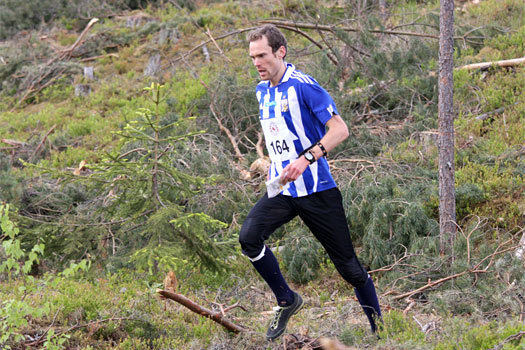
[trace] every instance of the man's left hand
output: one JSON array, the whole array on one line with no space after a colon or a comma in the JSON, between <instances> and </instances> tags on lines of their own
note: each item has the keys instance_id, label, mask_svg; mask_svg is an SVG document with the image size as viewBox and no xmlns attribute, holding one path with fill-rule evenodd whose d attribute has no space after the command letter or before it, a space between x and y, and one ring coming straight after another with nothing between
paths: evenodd
<instances>
[{"instance_id":1,"label":"man's left hand","mask_svg":"<svg viewBox=\"0 0 525 350\"><path fill-rule=\"evenodd\" d=\"M281 177L281 182L283 185L289 182L292 182L298 179L303 173L309 165L309 161L304 158L306 157L302 156L286 166L283 170Z\"/></svg>"}]
</instances>

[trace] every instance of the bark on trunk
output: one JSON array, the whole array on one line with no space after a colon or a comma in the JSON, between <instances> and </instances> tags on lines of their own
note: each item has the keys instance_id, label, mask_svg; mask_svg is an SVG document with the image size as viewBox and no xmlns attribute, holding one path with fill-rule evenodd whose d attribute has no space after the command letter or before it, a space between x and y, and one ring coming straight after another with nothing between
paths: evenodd
<instances>
[{"instance_id":1,"label":"bark on trunk","mask_svg":"<svg viewBox=\"0 0 525 350\"><path fill-rule=\"evenodd\" d=\"M440 252L442 256L451 254L453 242L456 231L455 198L454 177L454 126L453 97L453 38L454 4L453 0L441 0L440 9L440 30L439 53L439 76L438 80L439 98L438 108L439 120L439 135L438 139L439 155L439 201L440 231Z\"/></svg>"}]
</instances>

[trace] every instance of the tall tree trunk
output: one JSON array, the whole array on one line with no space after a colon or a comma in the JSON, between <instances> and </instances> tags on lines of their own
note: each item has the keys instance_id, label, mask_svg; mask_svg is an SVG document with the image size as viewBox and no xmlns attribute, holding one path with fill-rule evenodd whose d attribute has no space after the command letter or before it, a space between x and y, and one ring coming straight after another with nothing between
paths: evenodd
<instances>
[{"instance_id":1,"label":"tall tree trunk","mask_svg":"<svg viewBox=\"0 0 525 350\"><path fill-rule=\"evenodd\" d=\"M439 120L439 136L438 140L439 154L439 206L440 228L440 252L442 256L447 255L452 253L452 248L456 230L454 174L454 123L453 100L453 66L454 0L441 0L440 5L440 29L439 52L439 78L438 82L439 96L438 108Z\"/></svg>"}]
</instances>

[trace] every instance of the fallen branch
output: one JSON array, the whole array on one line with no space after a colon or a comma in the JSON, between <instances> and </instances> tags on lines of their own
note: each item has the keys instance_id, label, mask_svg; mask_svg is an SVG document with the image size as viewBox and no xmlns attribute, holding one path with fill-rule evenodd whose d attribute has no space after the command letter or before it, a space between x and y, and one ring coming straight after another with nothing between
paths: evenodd
<instances>
[{"instance_id":1,"label":"fallen branch","mask_svg":"<svg viewBox=\"0 0 525 350\"><path fill-rule=\"evenodd\" d=\"M57 126L56 124L54 125L53 125L45 135L40 143L37 147L33 152L29 158L29 162L31 162L34 156L37 155L37 154L44 144L47 139L47 138L51 133Z\"/></svg>"},{"instance_id":2,"label":"fallen branch","mask_svg":"<svg viewBox=\"0 0 525 350\"><path fill-rule=\"evenodd\" d=\"M375 163L372 161L364 159L355 159L345 158L343 159L336 159L328 161L328 162L330 165L336 162L363 162L368 163L375 166Z\"/></svg>"},{"instance_id":3,"label":"fallen branch","mask_svg":"<svg viewBox=\"0 0 525 350\"><path fill-rule=\"evenodd\" d=\"M53 77L48 81L44 84L37 88L34 88L34 86L42 81L53 72L51 71L47 71L49 72L43 74L38 81L32 83L31 85L23 96L14 106L10 111L11 112L12 112L23 102L28 98L29 98L31 94L37 93L53 83L65 70L66 69L62 69L58 74Z\"/></svg>"},{"instance_id":4,"label":"fallen branch","mask_svg":"<svg viewBox=\"0 0 525 350\"><path fill-rule=\"evenodd\" d=\"M480 115L476 116L476 118L474 119L480 120L484 120L488 119L491 115L500 113L504 111L507 108L515 105L519 103L517 102L514 103L514 104L502 107L492 111L484 113Z\"/></svg>"},{"instance_id":5,"label":"fallen branch","mask_svg":"<svg viewBox=\"0 0 525 350\"><path fill-rule=\"evenodd\" d=\"M70 332L74 330L87 327L101 323L112 321L133 320L134 318L127 317L119 318L113 317L111 318L93 321L85 324L77 325L71 327L61 332L58 332L49 338L51 339L62 336L62 335ZM49 331L50 326L43 335L37 340L23 344L27 347L37 346L43 343L48 340L44 335ZM52 321L55 322L55 320ZM55 317L56 319L56 314Z\"/></svg>"},{"instance_id":6,"label":"fallen branch","mask_svg":"<svg viewBox=\"0 0 525 350\"><path fill-rule=\"evenodd\" d=\"M108 54L95 56L84 58L79 60L79 62L86 62L95 60L101 58L108 57L112 57L119 58L119 55L115 53L110 53Z\"/></svg>"},{"instance_id":7,"label":"fallen branch","mask_svg":"<svg viewBox=\"0 0 525 350\"><path fill-rule=\"evenodd\" d=\"M1 139L0 142L8 144L12 146L19 147L23 147L27 145L27 143L26 142L9 139Z\"/></svg>"},{"instance_id":8,"label":"fallen branch","mask_svg":"<svg viewBox=\"0 0 525 350\"><path fill-rule=\"evenodd\" d=\"M486 273L490 267L493 263L495 256L500 255L509 251L513 250L517 248L517 246L513 246L500 251L499 250L500 248L508 243L514 239L509 239L497 247L495 252L487 256L478 262L474 267L455 274L450 276L445 277L434 281L430 281L425 285L415 290L395 296L393 299L398 300L409 297L413 295L443 283L450 280L457 278L470 273L475 274L482 273ZM482 263L484 263L487 259L491 259L490 260L486 267L482 269L479 269Z\"/></svg>"},{"instance_id":9,"label":"fallen branch","mask_svg":"<svg viewBox=\"0 0 525 350\"><path fill-rule=\"evenodd\" d=\"M97 18L92 18L85 28L74 43L68 48L61 52L59 57L61 58L66 57L71 55L71 54L75 49L82 41L84 37L94 24L100 20Z\"/></svg>"},{"instance_id":10,"label":"fallen branch","mask_svg":"<svg viewBox=\"0 0 525 350\"><path fill-rule=\"evenodd\" d=\"M525 331L521 331L513 335L508 336L503 342L497 345L490 350L501 350L505 344L513 340L518 340L525 336Z\"/></svg>"},{"instance_id":11,"label":"fallen branch","mask_svg":"<svg viewBox=\"0 0 525 350\"><path fill-rule=\"evenodd\" d=\"M494 66L495 67L511 67L520 65L525 63L525 57L520 57L522 58L517 58L513 59L496 61L477 63L461 66L454 69L458 70L462 70L463 69L468 70L487 69Z\"/></svg>"},{"instance_id":12,"label":"fallen branch","mask_svg":"<svg viewBox=\"0 0 525 350\"><path fill-rule=\"evenodd\" d=\"M180 294L161 289L157 289L156 292L165 298L173 300L184 306L194 312L200 315L208 318L220 324L230 331L236 333L245 332L248 330L241 326L237 325L226 319L224 317L220 312L215 312L211 310L199 305L191 300Z\"/></svg>"}]
</instances>

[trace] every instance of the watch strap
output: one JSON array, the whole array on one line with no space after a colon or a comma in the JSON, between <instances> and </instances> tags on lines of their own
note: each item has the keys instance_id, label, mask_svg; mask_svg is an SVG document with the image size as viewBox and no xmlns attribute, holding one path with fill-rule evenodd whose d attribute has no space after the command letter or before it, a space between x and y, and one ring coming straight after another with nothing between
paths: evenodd
<instances>
[{"instance_id":1,"label":"watch strap","mask_svg":"<svg viewBox=\"0 0 525 350\"><path fill-rule=\"evenodd\" d=\"M325 148L319 140L317 143L317 145L321 150L323 154L324 157L327 157L328 154Z\"/></svg>"}]
</instances>

